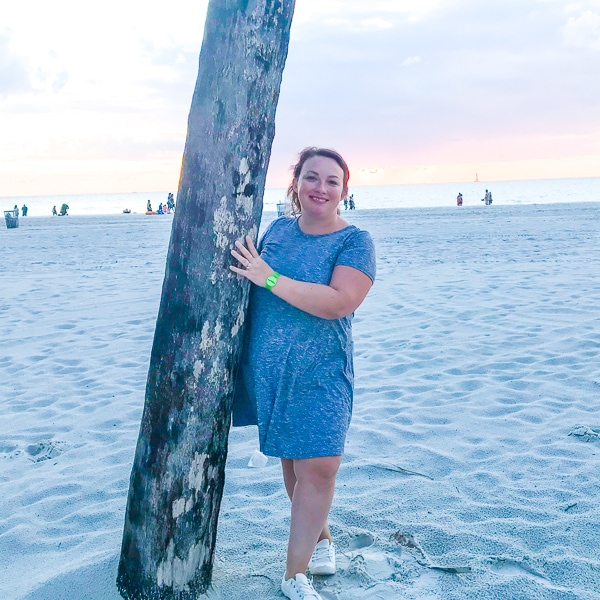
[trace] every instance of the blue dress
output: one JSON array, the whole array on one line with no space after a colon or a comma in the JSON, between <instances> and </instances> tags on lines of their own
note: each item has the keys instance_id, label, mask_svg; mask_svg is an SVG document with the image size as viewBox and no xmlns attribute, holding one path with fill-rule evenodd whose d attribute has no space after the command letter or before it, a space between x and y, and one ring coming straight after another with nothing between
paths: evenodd
<instances>
[{"instance_id":1,"label":"blue dress","mask_svg":"<svg viewBox=\"0 0 600 600\"><path fill-rule=\"evenodd\" d=\"M237 376L233 410L233 426L258 424L261 452L270 456L293 459L341 455L351 417L353 396L353 346L351 326L353 315L334 320L316 317L292 306L264 288L252 285L243 353ZM302 232L296 218L282 217L272 222L265 232L258 246L261 257L276 271L295 280L329 285L335 266L342 265L353 267L375 280L375 250L370 234L352 225L328 234L310 235Z\"/></svg>"}]
</instances>

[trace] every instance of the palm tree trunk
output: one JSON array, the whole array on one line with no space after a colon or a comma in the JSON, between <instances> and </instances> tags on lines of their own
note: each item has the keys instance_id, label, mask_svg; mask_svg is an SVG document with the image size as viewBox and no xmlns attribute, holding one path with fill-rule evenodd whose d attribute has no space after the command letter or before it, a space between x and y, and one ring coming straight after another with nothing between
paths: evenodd
<instances>
[{"instance_id":1,"label":"palm tree trunk","mask_svg":"<svg viewBox=\"0 0 600 600\"><path fill-rule=\"evenodd\" d=\"M274 132L275 113L287 50L295 0L210 0L199 64L199 72L190 112L179 188L146 389L145 404L130 482L117 584L123 598L140 600L163 599L191 600L207 590L210 585L219 510L222 496L234 379L241 347L250 284L230 272L232 243L249 232L256 240L261 217L264 185Z\"/></svg>"}]
</instances>

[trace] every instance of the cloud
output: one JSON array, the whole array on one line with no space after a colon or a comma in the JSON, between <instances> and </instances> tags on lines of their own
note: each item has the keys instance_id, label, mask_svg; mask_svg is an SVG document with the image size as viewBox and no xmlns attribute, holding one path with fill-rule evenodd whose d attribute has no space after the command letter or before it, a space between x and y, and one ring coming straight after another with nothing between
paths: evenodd
<instances>
[{"instance_id":1,"label":"cloud","mask_svg":"<svg viewBox=\"0 0 600 600\"><path fill-rule=\"evenodd\" d=\"M31 91L32 87L29 75L29 68L26 60L15 55L10 48L10 38L8 33L0 33L0 94L4 95Z\"/></svg>"},{"instance_id":2,"label":"cloud","mask_svg":"<svg viewBox=\"0 0 600 600\"><path fill-rule=\"evenodd\" d=\"M361 28L369 30L374 30L389 29L394 27L393 23L388 20L381 18L377 17L360 21Z\"/></svg>"},{"instance_id":3,"label":"cloud","mask_svg":"<svg viewBox=\"0 0 600 600\"><path fill-rule=\"evenodd\" d=\"M597 108L600 84L583 76L599 66L592 60L577 60L561 51L560 30L564 23L564 4L546 4L541 12L537 2L517 2L513 0L502 4L458 3L424 15L418 22L397 21L393 29L355 32L350 37L342 30L331 30L324 21L298 25L299 34L291 43L280 105L281 121L278 132L285 128L285 136L293 136L293 124L288 126L282 121L303 116L302 132L317 135L325 128L333 131L333 137L345 145L351 145L353 139L383 152L393 148L407 154L456 137L466 137L484 140L497 136L555 131L562 132L600 126ZM420 69L402 69L415 62L421 56Z\"/></svg>"},{"instance_id":4,"label":"cloud","mask_svg":"<svg viewBox=\"0 0 600 600\"><path fill-rule=\"evenodd\" d=\"M365 14L370 18L382 18L386 21L391 15L396 16L407 22L415 22L425 19L430 15L442 9L445 3L443 0L421 0L417 3L412 0L372 0L366 4L363 0L302 0L302 2L296 2L294 22L301 25L308 22L313 23L334 18L343 18L353 22L356 18L361 19Z\"/></svg>"},{"instance_id":5,"label":"cloud","mask_svg":"<svg viewBox=\"0 0 600 600\"><path fill-rule=\"evenodd\" d=\"M433 164L437 161L512 159L568 152L564 139L600 138L598 54L600 0L491 0L487 2L463 0L298 0L277 114L276 135L270 170L285 173L299 150L313 144L337 147L360 169L375 165ZM104 0L103 5L88 5L75 0L33 0L27 3L9 3L2 14L12 33L0 35L0 74L3 87L0 97L0 158L40 156L51 148L66 159L117 156L127 160L137 155L148 161L166 151L180 159L196 77L207 1L171 0L168 5L140 0Z\"/></svg>"},{"instance_id":6,"label":"cloud","mask_svg":"<svg viewBox=\"0 0 600 600\"><path fill-rule=\"evenodd\" d=\"M57 93L61 91L67 83L69 79L69 74L65 71L61 71L63 72L58 73L52 82L51 86L52 92Z\"/></svg>"},{"instance_id":7,"label":"cloud","mask_svg":"<svg viewBox=\"0 0 600 600\"><path fill-rule=\"evenodd\" d=\"M600 50L600 14L587 10L582 13L577 17L570 17L563 29L563 39L565 47L581 47L596 51Z\"/></svg>"}]
</instances>

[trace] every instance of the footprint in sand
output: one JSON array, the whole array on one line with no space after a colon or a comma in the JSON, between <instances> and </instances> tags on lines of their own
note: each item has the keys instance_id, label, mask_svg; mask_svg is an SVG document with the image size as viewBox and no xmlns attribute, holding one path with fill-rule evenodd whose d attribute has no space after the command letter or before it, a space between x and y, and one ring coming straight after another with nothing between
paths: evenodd
<instances>
[{"instance_id":1,"label":"footprint in sand","mask_svg":"<svg viewBox=\"0 0 600 600\"><path fill-rule=\"evenodd\" d=\"M29 459L33 462L40 462L55 458L64 452L66 448L66 444L63 442L52 440L43 440L37 443L27 446L26 451L29 456Z\"/></svg>"},{"instance_id":2,"label":"footprint in sand","mask_svg":"<svg viewBox=\"0 0 600 600\"><path fill-rule=\"evenodd\" d=\"M369 533L363 533L357 535L350 540L349 545L350 550L356 550L368 547L373 544L375 540L373 536Z\"/></svg>"},{"instance_id":3,"label":"footprint in sand","mask_svg":"<svg viewBox=\"0 0 600 600\"><path fill-rule=\"evenodd\" d=\"M375 545L375 537L369 533L362 533L353 537L349 543L349 552L341 562L340 566L346 580L353 581L357 586L368 588L379 582L389 580L397 570L398 566L396 558L390 556Z\"/></svg>"},{"instance_id":4,"label":"footprint in sand","mask_svg":"<svg viewBox=\"0 0 600 600\"><path fill-rule=\"evenodd\" d=\"M525 575L532 578L547 580L547 577L533 569L529 564L526 559L520 560L509 559L497 557L492 557L489 561L492 570L500 574L513 577L521 577Z\"/></svg>"},{"instance_id":5,"label":"footprint in sand","mask_svg":"<svg viewBox=\"0 0 600 600\"><path fill-rule=\"evenodd\" d=\"M12 443L8 442L0 442L0 458L11 458L16 455L15 452L18 448L18 446Z\"/></svg>"}]
</instances>

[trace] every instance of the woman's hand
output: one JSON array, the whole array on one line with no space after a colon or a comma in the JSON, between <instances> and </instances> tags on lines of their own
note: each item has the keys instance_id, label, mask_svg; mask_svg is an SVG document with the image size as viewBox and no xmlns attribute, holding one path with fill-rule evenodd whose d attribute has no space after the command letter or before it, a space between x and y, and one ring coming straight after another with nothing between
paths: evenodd
<instances>
[{"instance_id":1,"label":"woman's hand","mask_svg":"<svg viewBox=\"0 0 600 600\"><path fill-rule=\"evenodd\" d=\"M364 273L352 267L342 265L338 265L334 269L329 285L298 281L282 275L277 280L277 284L270 290L273 294L293 306L314 316L329 320L338 319L352 313L361 304L372 285L371 279ZM243 267L229 266L232 271L244 277L260 287L266 287L266 279L275 272L259 255L250 237L245 236L246 247L239 241L235 242L236 250L231 251L232 255Z\"/></svg>"},{"instance_id":2,"label":"woman's hand","mask_svg":"<svg viewBox=\"0 0 600 600\"><path fill-rule=\"evenodd\" d=\"M268 277L274 273L267 263L261 258L256 249L250 236L245 237L246 245L245 247L239 240L235 242L237 250L231 250L231 254L242 266L242 268L231 265L230 269L234 272L244 277L260 287L266 287L266 281Z\"/></svg>"}]
</instances>

